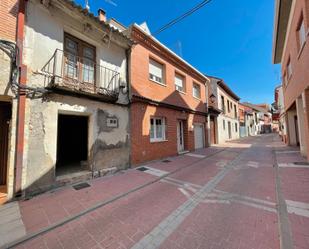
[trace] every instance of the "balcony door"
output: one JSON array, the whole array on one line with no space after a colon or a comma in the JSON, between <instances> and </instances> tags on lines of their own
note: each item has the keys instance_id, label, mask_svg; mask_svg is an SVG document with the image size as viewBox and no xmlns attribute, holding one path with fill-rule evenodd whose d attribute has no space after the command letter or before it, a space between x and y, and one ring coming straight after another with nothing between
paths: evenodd
<instances>
[{"instance_id":1,"label":"balcony door","mask_svg":"<svg viewBox=\"0 0 309 249\"><path fill-rule=\"evenodd\" d=\"M80 40L79 39L65 33L64 52L64 78L74 80L78 82L83 84L86 88L90 86L90 88L95 86L95 55L96 53L95 48L87 43Z\"/></svg>"}]
</instances>

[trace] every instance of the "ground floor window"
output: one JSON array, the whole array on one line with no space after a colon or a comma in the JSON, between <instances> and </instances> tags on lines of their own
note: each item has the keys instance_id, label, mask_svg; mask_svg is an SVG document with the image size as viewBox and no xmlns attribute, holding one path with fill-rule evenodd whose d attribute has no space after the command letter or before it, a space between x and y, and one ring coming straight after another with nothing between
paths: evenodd
<instances>
[{"instance_id":1,"label":"ground floor window","mask_svg":"<svg viewBox=\"0 0 309 249\"><path fill-rule=\"evenodd\" d=\"M165 118L159 117L154 117L150 118L150 141L152 141L152 142L165 140Z\"/></svg>"},{"instance_id":2,"label":"ground floor window","mask_svg":"<svg viewBox=\"0 0 309 249\"><path fill-rule=\"evenodd\" d=\"M238 127L236 122L235 124L235 132L239 131L238 130Z\"/></svg>"}]
</instances>

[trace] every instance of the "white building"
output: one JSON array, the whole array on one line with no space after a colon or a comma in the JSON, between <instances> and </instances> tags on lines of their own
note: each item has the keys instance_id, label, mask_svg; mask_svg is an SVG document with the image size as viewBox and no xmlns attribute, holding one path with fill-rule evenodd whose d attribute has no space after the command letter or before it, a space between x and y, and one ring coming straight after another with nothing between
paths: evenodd
<instances>
[{"instance_id":1,"label":"white building","mask_svg":"<svg viewBox=\"0 0 309 249\"><path fill-rule=\"evenodd\" d=\"M210 86L210 96L212 93L216 100L212 105L210 102L210 109L219 110L220 114L216 114L214 125L215 123L215 129L212 129L212 123L210 124L211 128L210 129L210 133L216 131L215 136L216 143L223 143L227 141L239 138L239 115L238 111L239 109L238 105L240 98L225 84L223 80L218 78L209 76L211 81Z\"/></svg>"}]
</instances>

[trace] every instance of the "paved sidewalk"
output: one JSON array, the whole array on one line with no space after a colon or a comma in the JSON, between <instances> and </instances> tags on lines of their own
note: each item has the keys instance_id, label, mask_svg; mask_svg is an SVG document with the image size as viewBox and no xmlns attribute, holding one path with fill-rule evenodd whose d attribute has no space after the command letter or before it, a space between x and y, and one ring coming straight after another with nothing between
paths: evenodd
<instances>
[{"instance_id":1,"label":"paved sidewalk","mask_svg":"<svg viewBox=\"0 0 309 249\"><path fill-rule=\"evenodd\" d=\"M240 139L220 147L207 148L166 160L148 163L143 171L132 169L110 177L96 179L89 182L91 186L77 191L70 186L38 196L30 200L19 202L20 218L28 236L50 228L37 236L18 245L14 248L119 248L160 248L164 249L175 248L193 249L208 248L252 248L267 249L280 248L280 241L291 241L293 248L309 248L309 171L309 167L295 162L304 162L297 149L284 146L275 134ZM76 215L77 217L54 228L51 226ZM282 233L282 226L286 217L289 233ZM278 192L280 192L284 202L278 202ZM110 200L109 204L93 207ZM281 212L282 207L286 207L286 212ZM90 210L82 215L77 215L86 210ZM14 238L22 236L18 233ZM279 182L280 189L276 191ZM117 200L112 200L117 196Z\"/></svg>"}]
</instances>

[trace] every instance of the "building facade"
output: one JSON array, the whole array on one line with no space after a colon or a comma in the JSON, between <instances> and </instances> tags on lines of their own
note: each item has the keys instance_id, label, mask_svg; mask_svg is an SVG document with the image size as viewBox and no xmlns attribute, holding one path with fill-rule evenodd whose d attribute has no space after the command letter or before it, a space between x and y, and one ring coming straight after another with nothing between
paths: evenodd
<instances>
[{"instance_id":1,"label":"building facade","mask_svg":"<svg viewBox=\"0 0 309 249\"><path fill-rule=\"evenodd\" d=\"M128 168L130 161L130 143L128 75L128 63L127 59L132 41L117 29L108 24L104 11L100 10L97 18L72 2L64 0L44 1L28 0L25 4L26 17L24 22L23 39L22 59L21 63L24 69L25 91L23 134L24 143L17 143L22 152L22 168L19 178L15 177L15 182L20 180L20 192L27 195L45 191L51 188L65 184L100 176L112 171Z\"/></svg>"},{"instance_id":2,"label":"building facade","mask_svg":"<svg viewBox=\"0 0 309 249\"><path fill-rule=\"evenodd\" d=\"M130 72L131 82L131 136L132 146L131 148L132 164L135 165L148 161L154 160L196 149L205 147L207 144L207 77L194 68L174 53L153 37L152 37L145 23L142 25L133 24L127 31L135 42L131 56L131 68Z\"/></svg>"},{"instance_id":3,"label":"building facade","mask_svg":"<svg viewBox=\"0 0 309 249\"><path fill-rule=\"evenodd\" d=\"M286 122L287 142L290 145L300 145L301 154L309 159L309 79L309 53L308 38L309 34L308 30L309 24L309 0L292 0L286 1L280 0L276 0L275 18L273 48L273 64L281 63L282 82L284 101L284 110Z\"/></svg>"},{"instance_id":4,"label":"building facade","mask_svg":"<svg viewBox=\"0 0 309 249\"><path fill-rule=\"evenodd\" d=\"M207 76L211 79L211 83L210 89L211 93L209 93L214 99L213 103L210 102L211 110L215 113L214 122L216 128L212 130L212 122L211 125L211 132L215 132L216 139L215 140L218 144L226 142L226 141L239 138L239 108L238 104L240 99L226 84L223 80L212 76Z\"/></svg>"},{"instance_id":5,"label":"building facade","mask_svg":"<svg viewBox=\"0 0 309 249\"><path fill-rule=\"evenodd\" d=\"M12 81L11 72L15 70L12 66L16 58L15 48L16 44L16 29L17 23L18 5L16 0L1 1L1 7L0 16L1 20L0 37L0 204L6 201L8 197L13 196L14 178L14 164L15 150L17 111L17 105L18 101L15 94L16 93L12 87Z\"/></svg>"},{"instance_id":6,"label":"building facade","mask_svg":"<svg viewBox=\"0 0 309 249\"><path fill-rule=\"evenodd\" d=\"M239 113L240 133L240 137L244 137L251 136L255 135L255 124L254 113L253 109L241 103L239 103Z\"/></svg>"},{"instance_id":7,"label":"building facade","mask_svg":"<svg viewBox=\"0 0 309 249\"><path fill-rule=\"evenodd\" d=\"M282 84L275 89L275 103L278 116L278 131L280 136L285 143L287 143L287 130L285 113L284 100L283 89Z\"/></svg>"}]
</instances>

